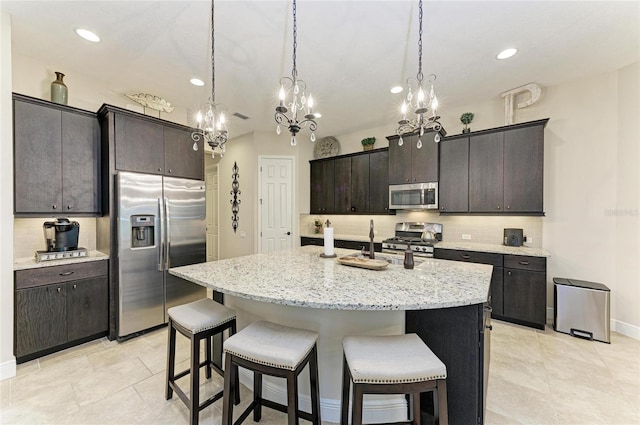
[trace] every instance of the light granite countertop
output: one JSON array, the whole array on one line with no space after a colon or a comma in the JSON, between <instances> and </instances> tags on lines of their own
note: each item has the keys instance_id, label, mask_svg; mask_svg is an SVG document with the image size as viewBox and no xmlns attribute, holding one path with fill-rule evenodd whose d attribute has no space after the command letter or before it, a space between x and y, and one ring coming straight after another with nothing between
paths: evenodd
<instances>
[{"instance_id":1,"label":"light granite countertop","mask_svg":"<svg viewBox=\"0 0 640 425\"><path fill-rule=\"evenodd\" d=\"M93 250L95 251L89 251L87 256L83 257L78 257L56 260L49 260L40 262L36 262L35 257L27 257L19 258L14 261L14 271L55 266L94 261L105 260L109 259L109 255Z\"/></svg>"},{"instance_id":2,"label":"light granite countertop","mask_svg":"<svg viewBox=\"0 0 640 425\"><path fill-rule=\"evenodd\" d=\"M412 270L405 269L402 265L391 264L383 270L378 271L346 266L338 263L335 258L321 258L322 247L306 246L290 250L252 255L174 268L170 269L171 274L223 293L242 298L277 304L327 309L352 310L425 310L477 304L487 301L493 266L433 259L426 259ZM351 250L335 249L338 257L355 253Z\"/></svg>"},{"instance_id":3,"label":"light granite countertop","mask_svg":"<svg viewBox=\"0 0 640 425\"><path fill-rule=\"evenodd\" d=\"M518 247L495 244L470 243L468 242L443 242L436 243L435 248L469 251L484 252L502 254L541 257L548 257L552 256L549 252L542 248L525 247L525 246Z\"/></svg>"}]
</instances>

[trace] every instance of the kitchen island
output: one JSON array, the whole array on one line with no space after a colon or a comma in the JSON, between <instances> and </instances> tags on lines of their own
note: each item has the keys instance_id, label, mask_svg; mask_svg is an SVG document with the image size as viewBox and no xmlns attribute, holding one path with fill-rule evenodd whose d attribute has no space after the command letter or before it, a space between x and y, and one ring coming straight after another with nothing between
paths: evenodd
<instances>
[{"instance_id":1,"label":"kitchen island","mask_svg":"<svg viewBox=\"0 0 640 425\"><path fill-rule=\"evenodd\" d=\"M339 423L342 356L341 342L344 335L361 334L380 335L414 332L421 336L448 367L448 391L450 424L463 424L483 422L483 405L487 363L484 351L488 349L488 334L484 333L487 315L483 307L487 303L492 267L485 265L426 259L413 270L405 270L401 264L391 264L384 270L376 271L340 265L335 259L321 258L322 247L308 246L291 250L241 257L171 269L170 273L226 295L223 302L237 310L239 329L255 320L262 319L313 330L321 334L318 342L321 404L323 420ZM365 402L365 421L392 422L406 417L406 404L404 397L382 396L368 398ZM285 391L280 380L265 380L264 394L283 402ZM301 408L309 406L308 384L301 382ZM354 251L335 249L338 256L347 255ZM241 377L245 384L251 382L248 374Z\"/></svg>"}]
</instances>

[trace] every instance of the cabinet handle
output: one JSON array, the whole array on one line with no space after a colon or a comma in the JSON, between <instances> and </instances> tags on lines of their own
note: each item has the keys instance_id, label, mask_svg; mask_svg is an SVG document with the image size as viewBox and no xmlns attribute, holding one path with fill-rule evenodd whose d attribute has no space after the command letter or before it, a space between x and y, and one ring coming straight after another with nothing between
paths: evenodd
<instances>
[{"instance_id":1,"label":"cabinet handle","mask_svg":"<svg viewBox=\"0 0 640 425\"><path fill-rule=\"evenodd\" d=\"M57 205L53 204L55 205L52 205L52 209L55 209L53 210L57 209Z\"/></svg>"},{"instance_id":2,"label":"cabinet handle","mask_svg":"<svg viewBox=\"0 0 640 425\"><path fill-rule=\"evenodd\" d=\"M520 261L519 264L524 265L529 265L529 262L527 261Z\"/></svg>"},{"instance_id":3,"label":"cabinet handle","mask_svg":"<svg viewBox=\"0 0 640 425\"><path fill-rule=\"evenodd\" d=\"M73 274L75 272L73 271L69 271L61 273L58 275L63 276L69 276Z\"/></svg>"},{"instance_id":4,"label":"cabinet handle","mask_svg":"<svg viewBox=\"0 0 640 425\"><path fill-rule=\"evenodd\" d=\"M469 259L472 257L469 255L464 254L460 256L464 259Z\"/></svg>"}]
</instances>

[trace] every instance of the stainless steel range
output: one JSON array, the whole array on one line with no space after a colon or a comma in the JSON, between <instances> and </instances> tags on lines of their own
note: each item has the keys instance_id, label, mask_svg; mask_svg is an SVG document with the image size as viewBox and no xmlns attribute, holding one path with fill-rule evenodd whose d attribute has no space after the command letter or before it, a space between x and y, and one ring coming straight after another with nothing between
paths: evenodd
<instances>
[{"instance_id":1,"label":"stainless steel range","mask_svg":"<svg viewBox=\"0 0 640 425\"><path fill-rule=\"evenodd\" d=\"M442 224L436 223L402 222L395 225L395 237L384 240L382 243L383 252L392 253L397 253L404 252L409 246L416 256L427 257L433 257L434 246L437 242L442 240Z\"/></svg>"}]
</instances>

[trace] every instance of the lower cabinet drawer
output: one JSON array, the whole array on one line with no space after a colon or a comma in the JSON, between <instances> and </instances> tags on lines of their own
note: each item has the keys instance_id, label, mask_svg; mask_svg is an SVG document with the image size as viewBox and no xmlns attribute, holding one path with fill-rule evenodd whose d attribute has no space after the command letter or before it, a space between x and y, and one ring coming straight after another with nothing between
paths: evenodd
<instances>
[{"instance_id":1,"label":"lower cabinet drawer","mask_svg":"<svg viewBox=\"0 0 640 425\"><path fill-rule=\"evenodd\" d=\"M546 258L544 257L518 256L512 255L504 255L504 267L507 268L523 270L535 271L546 272Z\"/></svg>"},{"instance_id":2,"label":"lower cabinet drawer","mask_svg":"<svg viewBox=\"0 0 640 425\"><path fill-rule=\"evenodd\" d=\"M435 258L450 260L492 265L496 267L503 267L503 255L501 254L472 251L466 251L450 249L444 249L434 248L434 254Z\"/></svg>"},{"instance_id":3,"label":"lower cabinet drawer","mask_svg":"<svg viewBox=\"0 0 640 425\"><path fill-rule=\"evenodd\" d=\"M45 266L40 268L15 271L15 288L20 289L64 282L107 275L108 271L107 260L101 260L99 261L91 261L80 263L73 263L68 265L52 266Z\"/></svg>"}]
</instances>

